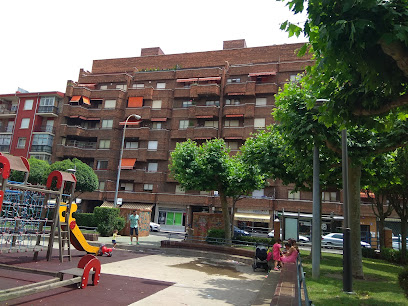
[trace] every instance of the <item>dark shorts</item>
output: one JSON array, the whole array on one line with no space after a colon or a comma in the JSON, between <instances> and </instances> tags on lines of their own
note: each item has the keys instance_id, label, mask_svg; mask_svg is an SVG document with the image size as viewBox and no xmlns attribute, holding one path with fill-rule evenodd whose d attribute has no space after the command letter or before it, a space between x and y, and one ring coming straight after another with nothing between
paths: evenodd
<instances>
[{"instance_id":1,"label":"dark shorts","mask_svg":"<svg viewBox=\"0 0 408 306\"><path fill-rule=\"evenodd\" d=\"M138 228L130 228L130 235L133 235L133 231L137 237L138 235Z\"/></svg>"},{"instance_id":2,"label":"dark shorts","mask_svg":"<svg viewBox=\"0 0 408 306\"><path fill-rule=\"evenodd\" d=\"M112 243L115 244L116 244L116 240L112 240Z\"/></svg>"}]
</instances>

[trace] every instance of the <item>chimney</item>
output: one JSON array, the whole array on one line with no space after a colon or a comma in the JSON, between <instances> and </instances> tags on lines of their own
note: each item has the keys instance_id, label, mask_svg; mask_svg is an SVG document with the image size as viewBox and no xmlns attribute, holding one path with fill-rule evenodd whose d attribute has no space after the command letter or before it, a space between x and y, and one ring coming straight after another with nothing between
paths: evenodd
<instances>
[{"instance_id":1,"label":"chimney","mask_svg":"<svg viewBox=\"0 0 408 306\"><path fill-rule=\"evenodd\" d=\"M142 48L141 51L141 57L145 56L149 56L164 55L164 54L160 47L154 47L152 48Z\"/></svg>"},{"instance_id":2,"label":"chimney","mask_svg":"<svg viewBox=\"0 0 408 306\"><path fill-rule=\"evenodd\" d=\"M245 39L239 39L241 40L236 40L224 41L223 44L223 50L233 49L242 48L247 48Z\"/></svg>"}]
</instances>

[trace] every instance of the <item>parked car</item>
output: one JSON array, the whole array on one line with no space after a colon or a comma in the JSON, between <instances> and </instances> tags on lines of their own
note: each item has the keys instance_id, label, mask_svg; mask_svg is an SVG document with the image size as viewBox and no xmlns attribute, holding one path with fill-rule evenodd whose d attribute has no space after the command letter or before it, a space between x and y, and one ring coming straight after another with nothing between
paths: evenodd
<instances>
[{"instance_id":1,"label":"parked car","mask_svg":"<svg viewBox=\"0 0 408 306\"><path fill-rule=\"evenodd\" d=\"M160 231L160 225L156 223L152 222L150 222L150 231L158 231L156 232Z\"/></svg>"},{"instance_id":2,"label":"parked car","mask_svg":"<svg viewBox=\"0 0 408 306\"><path fill-rule=\"evenodd\" d=\"M237 228L239 227L234 226L234 236L250 236L250 233L244 230Z\"/></svg>"},{"instance_id":3,"label":"parked car","mask_svg":"<svg viewBox=\"0 0 408 306\"><path fill-rule=\"evenodd\" d=\"M402 237L394 236L392 238L392 248L396 250L400 250L402 247L402 243L401 238ZM407 242L406 248L408 249L408 237L407 240L406 238Z\"/></svg>"},{"instance_id":4,"label":"parked car","mask_svg":"<svg viewBox=\"0 0 408 306\"><path fill-rule=\"evenodd\" d=\"M308 242L310 241L309 238L303 235L299 235L298 243L299 242ZM274 238L275 237L274 234L274 230L272 230L272 231L268 233L268 237L270 238ZM282 232L280 237L282 238Z\"/></svg>"},{"instance_id":5,"label":"parked car","mask_svg":"<svg viewBox=\"0 0 408 306\"><path fill-rule=\"evenodd\" d=\"M330 247L333 246L343 246L343 234L341 233L330 233L322 237L322 246ZM361 242L361 247L366 248L371 248L371 246L369 243L362 241Z\"/></svg>"}]
</instances>

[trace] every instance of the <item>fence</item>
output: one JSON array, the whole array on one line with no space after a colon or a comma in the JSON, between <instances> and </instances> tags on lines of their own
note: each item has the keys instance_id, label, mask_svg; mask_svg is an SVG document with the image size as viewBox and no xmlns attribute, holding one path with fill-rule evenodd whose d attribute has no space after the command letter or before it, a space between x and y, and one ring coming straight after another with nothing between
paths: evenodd
<instances>
[{"instance_id":1,"label":"fence","mask_svg":"<svg viewBox=\"0 0 408 306\"><path fill-rule=\"evenodd\" d=\"M297 266L297 287L298 293L297 291L298 301L298 306L302 306L302 288L303 290L303 297L305 301L305 305L313 305L311 300L309 300L305 279L305 272L304 274L300 255L299 257L298 255L296 264Z\"/></svg>"}]
</instances>

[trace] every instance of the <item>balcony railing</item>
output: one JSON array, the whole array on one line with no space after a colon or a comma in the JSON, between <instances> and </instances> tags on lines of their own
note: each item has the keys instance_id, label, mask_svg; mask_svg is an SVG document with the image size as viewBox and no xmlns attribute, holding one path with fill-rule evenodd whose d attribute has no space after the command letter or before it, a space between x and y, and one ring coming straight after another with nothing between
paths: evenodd
<instances>
[{"instance_id":1,"label":"balcony railing","mask_svg":"<svg viewBox=\"0 0 408 306\"><path fill-rule=\"evenodd\" d=\"M97 145L97 142L86 142L74 140L71 140L66 142L66 146L78 148L83 149L96 149Z\"/></svg>"},{"instance_id":2,"label":"balcony railing","mask_svg":"<svg viewBox=\"0 0 408 306\"><path fill-rule=\"evenodd\" d=\"M1 132L6 133L11 133L13 130L13 126L1 126L0 129L0 134Z\"/></svg>"},{"instance_id":3,"label":"balcony railing","mask_svg":"<svg viewBox=\"0 0 408 306\"><path fill-rule=\"evenodd\" d=\"M34 132L45 132L55 134L56 128L52 126L39 126L34 129Z\"/></svg>"},{"instance_id":4,"label":"balcony railing","mask_svg":"<svg viewBox=\"0 0 408 306\"><path fill-rule=\"evenodd\" d=\"M0 145L0 152L9 152L10 150L10 145Z\"/></svg>"},{"instance_id":5,"label":"balcony railing","mask_svg":"<svg viewBox=\"0 0 408 306\"><path fill-rule=\"evenodd\" d=\"M17 108L8 109L4 108L0 108L0 115L14 115L16 114Z\"/></svg>"},{"instance_id":6,"label":"balcony railing","mask_svg":"<svg viewBox=\"0 0 408 306\"><path fill-rule=\"evenodd\" d=\"M41 152L52 153L52 146L46 145L33 145L32 144L30 152L31 151L32 152Z\"/></svg>"},{"instance_id":7,"label":"balcony railing","mask_svg":"<svg viewBox=\"0 0 408 306\"><path fill-rule=\"evenodd\" d=\"M37 113L48 113L57 114L58 112L58 108L55 106L39 106L38 111L37 109Z\"/></svg>"}]
</instances>

